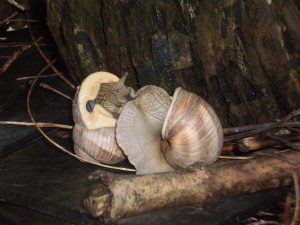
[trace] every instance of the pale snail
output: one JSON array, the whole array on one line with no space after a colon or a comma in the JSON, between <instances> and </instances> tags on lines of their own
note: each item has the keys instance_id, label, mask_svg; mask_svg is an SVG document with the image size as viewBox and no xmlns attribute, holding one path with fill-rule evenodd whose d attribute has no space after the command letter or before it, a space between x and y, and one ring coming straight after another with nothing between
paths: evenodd
<instances>
[{"instance_id":1,"label":"pale snail","mask_svg":"<svg viewBox=\"0 0 300 225\"><path fill-rule=\"evenodd\" d=\"M216 161L221 152L223 143L223 134L221 124L216 114L210 105L200 97L188 91L178 88L175 91L173 97L169 96L166 91L159 87L151 85L148 85L135 92L125 86L122 95L126 97L122 105L117 105L118 110L117 113L110 113L98 104L93 105L94 109L87 113L102 113L99 117L91 117L97 121L91 122L86 122L79 113L78 107L74 103L73 111L75 123L81 123L81 135L78 136L78 130L74 129L74 140L76 152L83 151L90 157L101 162L110 163L102 159L95 159L95 155L102 155L99 153L93 153L93 150L89 148L88 144L83 145L82 143L88 143L86 134L92 129L95 129L93 135L98 135L99 143L103 143L103 137L100 124L104 125L115 132L111 132L112 145L103 150L114 149L114 154L120 156L122 152L127 156L129 161L136 169L136 174L161 173L171 171L175 169L188 167L196 162L200 162L204 164L209 164ZM95 98L97 94L92 95L84 99L85 102L80 102L81 91L75 98L74 102L83 104L86 111L90 108L86 105L88 101ZM112 80L107 78L100 82L117 82L117 79ZM101 154L111 156L113 154ZM101 93L98 89L97 93ZM100 151L98 147L96 151Z\"/></svg>"}]
</instances>

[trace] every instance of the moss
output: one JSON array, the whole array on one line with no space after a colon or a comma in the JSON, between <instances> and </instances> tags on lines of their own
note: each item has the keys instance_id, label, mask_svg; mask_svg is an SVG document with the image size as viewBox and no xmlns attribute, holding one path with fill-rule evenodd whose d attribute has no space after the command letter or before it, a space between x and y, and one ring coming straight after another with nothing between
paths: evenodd
<instances>
[{"instance_id":1,"label":"moss","mask_svg":"<svg viewBox=\"0 0 300 225\"><path fill-rule=\"evenodd\" d=\"M77 30L79 29L77 27L74 32L75 32L75 45L77 54L77 58L81 70L84 75L85 76L93 72L100 70L99 66L100 64L99 59L94 47L85 31L81 30Z\"/></svg>"}]
</instances>

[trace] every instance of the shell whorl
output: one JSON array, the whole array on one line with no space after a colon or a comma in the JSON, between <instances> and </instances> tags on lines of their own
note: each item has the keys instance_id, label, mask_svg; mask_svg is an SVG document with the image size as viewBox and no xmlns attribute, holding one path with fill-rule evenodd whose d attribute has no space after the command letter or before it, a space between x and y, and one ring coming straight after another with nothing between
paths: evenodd
<instances>
[{"instance_id":1,"label":"shell whorl","mask_svg":"<svg viewBox=\"0 0 300 225\"><path fill-rule=\"evenodd\" d=\"M92 159L98 162L109 164L114 164L119 162L124 161L125 157L122 151L119 147L116 142L115 135L115 127L106 127L94 130L89 130L79 125L74 125L73 132L74 150L77 155L89 160Z\"/></svg>"},{"instance_id":2,"label":"shell whorl","mask_svg":"<svg viewBox=\"0 0 300 225\"><path fill-rule=\"evenodd\" d=\"M184 168L198 161L206 164L210 164L216 161L221 152L223 143L223 133L220 121L211 106L204 100L198 96L181 88L177 88L173 96L172 101L162 128L162 139L169 144L165 144L162 150L164 156L168 163L174 168Z\"/></svg>"}]
</instances>

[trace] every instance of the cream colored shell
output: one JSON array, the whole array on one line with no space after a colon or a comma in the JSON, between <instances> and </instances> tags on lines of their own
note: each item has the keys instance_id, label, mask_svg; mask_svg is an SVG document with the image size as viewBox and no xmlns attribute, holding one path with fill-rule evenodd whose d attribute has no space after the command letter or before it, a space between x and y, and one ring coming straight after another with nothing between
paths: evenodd
<instances>
[{"instance_id":1,"label":"cream colored shell","mask_svg":"<svg viewBox=\"0 0 300 225\"><path fill-rule=\"evenodd\" d=\"M106 72L97 72L92 74L85 78L75 96L73 103L73 116L75 123L79 123L88 129L92 130L104 127L114 127L116 123L116 119L111 114L98 104L95 105L93 112L88 112L86 108L86 104L88 100L92 100L97 96L98 92L101 87L101 83L117 82L119 79L118 77L110 73Z\"/></svg>"},{"instance_id":2,"label":"cream colored shell","mask_svg":"<svg viewBox=\"0 0 300 225\"><path fill-rule=\"evenodd\" d=\"M205 164L210 164L217 160L222 150L223 140L223 132L221 124L216 114L210 105L200 97L188 91L178 88L177 88L173 96L171 105L165 119L162 130L162 138L168 144L164 145L163 154L168 163L174 168L183 168L191 165L196 162L201 162Z\"/></svg>"},{"instance_id":3,"label":"cream colored shell","mask_svg":"<svg viewBox=\"0 0 300 225\"><path fill-rule=\"evenodd\" d=\"M114 164L119 162L124 161L125 157L122 151L119 147L116 142L115 135L115 127L106 127L94 130L89 130L80 125L74 125L73 132L74 150L77 155L85 159L99 162L107 164Z\"/></svg>"}]
</instances>

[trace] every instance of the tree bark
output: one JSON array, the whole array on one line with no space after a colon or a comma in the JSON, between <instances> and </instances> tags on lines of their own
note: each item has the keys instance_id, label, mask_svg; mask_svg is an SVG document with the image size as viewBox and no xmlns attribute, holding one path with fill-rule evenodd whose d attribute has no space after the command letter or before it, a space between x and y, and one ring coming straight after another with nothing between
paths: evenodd
<instances>
[{"instance_id":1,"label":"tree bark","mask_svg":"<svg viewBox=\"0 0 300 225\"><path fill-rule=\"evenodd\" d=\"M199 207L214 203L222 199L231 197L246 193L250 193L275 188L287 186L292 183L292 170L299 167L286 161L281 161L274 158L261 157L237 162L218 163L206 168L197 166L187 171L178 171L162 174L139 176L123 176L113 181L109 181L107 188L100 187L95 188L91 193L89 197L85 199L84 204L92 215L99 217L108 223L114 222L123 217L131 216L161 208L169 207L193 205ZM300 153L287 153L282 154L286 159L295 161L299 166L300 158Z\"/></svg>"},{"instance_id":2,"label":"tree bark","mask_svg":"<svg viewBox=\"0 0 300 225\"><path fill-rule=\"evenodd\" d=\"M224 126L232 126L263 122L277 119L300 106L300 54L300 4L298 0L252 0L248 1L236 0L214 1L180 0L156 1L130 0L89 0L85 1L47 0L48 24L54 38L71 74L79 81L90 73L100 70L107 70L120 76L125 72L129 72L128 84L136 88L149 84L154 84L163 87L171 94L176 86L180 86L198 94L212 104Z\"/></svg>"}]
</instances>

